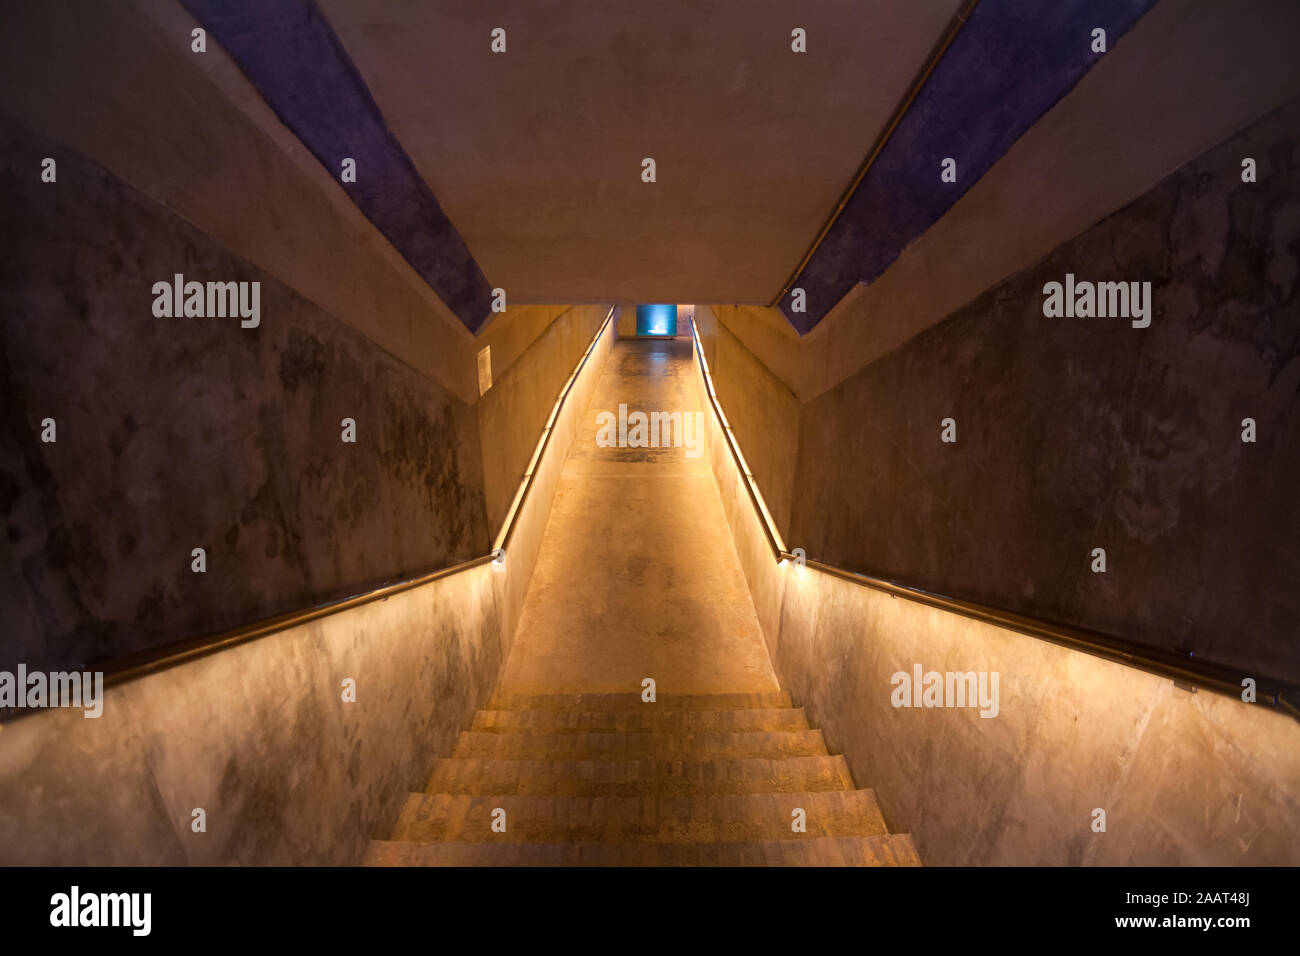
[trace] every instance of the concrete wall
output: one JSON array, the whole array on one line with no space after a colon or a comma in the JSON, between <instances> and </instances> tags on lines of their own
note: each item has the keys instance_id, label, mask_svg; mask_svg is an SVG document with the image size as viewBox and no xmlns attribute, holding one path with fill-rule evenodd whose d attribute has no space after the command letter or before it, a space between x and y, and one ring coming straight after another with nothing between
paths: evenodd
<instances>
[{"instance_id":1,"label":"concrete wall","mask_svg":"<svg viewBox=\"0 0 1300 956\"><path fill-rule=\"evenodd\" d=\"M1291 413L1284 411L1290 349L1286 322L1293 257L1284 238L1295 228L1286 183L1294 165L1279 129L1276 156L1260 145L1259 214L1232 211L1227 196L1161 184L1171 174L1300 95L1300 68L1286 45L1300 25L1294 3L1262 3L1245 12L1197 0L1157 5L934 226L911 244L876 282L853 290L813 332L799 340L775 309L715 307L721 324L802 402L794 517L786 535L810 554L917 583L1151 639L1160 645L1190 647L1277 673L1297 672L1294 642L1296 603L1284 581L1295 578L1295 554L1281 553L1287 534L1270 531L1265 545L1231 531L1235 515L1254 508L1253 530L1276 510L1287 528L1294 512L1283 504ZM939 331L963 309L993 320L1033 284L1013 285L1018 271L1068 268L1084 279L1089 270L1145 269L1185 339L1175 344L1171 327L1115 339L1099 354L1025 311L1021 322L973 331L983 320L965 311L969 338ZM931 439L960 390L966 426L976 427L986 460L966 441L944 460L961 470L942 478ZM1074 550L1096 534L1123 541L1122 578L1080 576ZM1239 461L1240 404L1270 419L1273 445ZM1148 204L1111 229L1116 251L1065 244L1134 201ZM763 388L719 375L722 401L742 411L764 399ZM1225 335L1207 316L1216 300L1222 313L1257 316L1257 335L1234 319L1217 356L1206 355L1206 344ZM735 428L749 455L761 456L773 439L741 412ZM1064 501L1067 548L1033 526ZM1004 467L992 460L1006 442L1023 452L1042 438L1052 450ZM1237 291L1250 274L1278 276L1261 296ZM1087 423L1063 394L1081 389L1097 418ZM1181 379L1158 383L1163 365L1185 370ZM1006 393L1021 377L1043 391ZM1140 354L1114 351L1130 341L1147 343ZM1147 580L1164 581L1153 601L1144 593ZM932 363L952 362L960 382ZM1209 271L1193 281L1192 259ZM1157 235L1162 221L1176 229L1168 238ZM1197 620L1192 642L1183 632Z\"/></svg>"},{"instance_id":2,"label":"concrete wall","mask_svg":"<svg viewBox=\"0 0 1300 956\"><path fill-rule=\"evenodd\" d=\"M696 311L697 323L702 331L706 356L718 395L747 396L745 401L731 403L728 419L738 436L743 436L744 455L763 492L766 503L783 535L789 532L798 448L800 404L793 392L746 348L729 328L738 322L737 307L721 306L699 306Z\"/></svg>"},{"instance_id":3,"label":"concrete wall","mask_svg":"<svg viewBox=\"0 0 1300 956\"><path fill-rule=\"evenodd\" d=\"M359 210L335 178L292 136L217 43L203 55L190 53L191 16L171 0L133 0L115 5L63 2L5 10L0 105L24 152L8 157L29 201L23 218L6 223L14 253L10 319L37 314L42 319L9 326L11 364L20 365L66 335L50 338L50 328L79 328L76 310L87 309L100 328L130 310L149 327L122 334L123 351L102 355L93 341L25 385L24 401L49 406L54 374L96 374L98 391L111 395L125 388L120 369L169 367L150 388L132 380L132 397L173 413L170 447L112 432L141 426L142 417L124 412L101 428L104 461L153 454L172 462L192 456L196 491L209 504L197 531L220 540L190 542L192 502L169 504L148 534L89 519L83 511L68 516L95 530L71 534L52 497L10 524L12 537L26 534L0 584L21 610L25 634L45 620L46 636L24 638L12 653L34 665L47 643L66 661L87 660L239 623L484 551L562 385L604 313L588 306L557 322L567 306L513 306L472 337ZM263 281L266 322L261 330L206 329L207 377L185 381L184 339L159 340L138 287L177 272L163 237L153 242L154 261L122 260L122 246L147 241L153 212L120 221L110 237L54 216L98 215L81 172L93 167L99 191L133 197L204 250L194 269L231 262ZM277 532L243 529L237 559L247 595L230 586L207 596L193 591L187 559L160 582L131 580L126 555L150 568L150 537L180 536L157 548L224 547L241 522L283 525L278 543L259 540ZM164 484L180 482L178 469L136 465L134 471L109 471L100 503L145 495L118 523L137 524ZM328 436L344 415L389 423L382 432L363 428L353 471L341 473L338 461L315 460L306 445ZM15 446L6 450L4 472L14 475L0 502L15 508L20 487L38 484ZM475 353L490 345L497 384L479 411ZM260 362L270 369L230 397L227 365L248 372ZM53 573L30 553L43 543L46 522L54 529ZM225 480L212 464L243 461L249 487ZM57 184L39 183L40 160L49 155L60 164ZM96 279L72 282L73 271L94 267ZM27 436L43 414L11 432ZM197 396L221 409L188 407ZM267 410L250 433L258 402ZM265 574L273 560L289 566Z\"/></svg>"},{"instance_id":4,"label":"concrete wall","mask_svg":"<svg viewBox=\"0 0 1300 956\"><path fill-rule=\"evenodd\" d=\"M804 374L804 342L779 309L760 306L728 305L715 305L710 308L718 321L728 329L747 350L788 390L799 396Z\"/></svg>"},{"instance_id":5,"label":"concrete wall","mask_svg":"<svg viewBox=\"0 0 1300 956\"><path fill-rule=\"evenodd\" d=\"M535 471L531 488L520 514L514 537L506 546L506 572L500 579L502 625L505 649L508 653L521 617L525 598L533 569L536 565L551 508L569 450L584 430L585 412L613 347L620 308L615 306L613 317L598 340L589 343L590 352L569 393L561 412L552 428L546 451ZM554 402L554 395L547 407L547 415Z\"/></svg>"},{"instance_id":6,"label":"concrete wall","mask_svg":"<svg viewBox=\"0 0 1300 956\"><path fill-rule=\"evenodd\" d=\"M0 85L6 206L0 335L5 411L0 489L7 541L0 567L0 603L11 617L0 666L54 667L101 660L305 606L485 552L492 541L483 488L490 483L496 512L513 491L557 394L605 313L602 307L514 307L472 337L270 111L222 50L190 54L191 17L168 0L116 4L58 3L5 10ZM562 462L573 425L564 417L511 543L506 574L482 568L112 690L101 721L51 711L0 726L3 862L351 862L368 837L387 833L388 818L493 685L511 638L553 492L552 457ZM233 319L154 319L152 284L177 272L198 280L261 281L262 325L245 330ZM498 383L480 413L474 353L490 344ZM342 675L359 680L358 710L338 709ZM211 813L208 840L188 831L192 805ZM58 444L40 444L40 419L58 419ZM358 444L341 443L339 420L357 419ZM57 184L40 183L41 158L58 160ZM208 572L189 571L193 546L207 547Z\"/></svg>"},{"instance_id":7,"label":"concrete wall","mask_svg":"<svg viewBox=\"0 0 1300 956\"><path fill-rule=\"evenodd\" d=\"M718 321L803 404L789 547L807 547L811 556L955 592L978 580L985 600L1075 619L1153 643L1185 645L1191 624L1197 653L1246 660L1279 674L1296 673L1296 514L1283 485L1297 470L1295 352L1295 108L1267 117L1300 91L1300 70L1285 48L1297 11L1292 4L1259 5L1246 14L1211 3L1162 3L877 282L854 290L814 332L798 341L770 309L713 307ZM1189 693L1150 675L773 561L742 485L716 431L711 460L781 683L849 760L859 785L876 787L891 829L912 830L927 864L1300 863L1300 726L1276 713L1205 693ZM1088 279L1150 279L1159 309L1148 331L1044 319L1041 286L1067 271ZM1000 672L1002 711L988 720L969 710L893 708L890 677L919 663L927 670ZM757 378L716 373L718 392L747 458L762 457L773 441L744 410L766 396ZM1112 571L1094 578L1075 552L1095 535L1108 537ZM1242 446L1239 420L1248 414L1267 424L1268 441ZM959 420L959 445L939 445L939 420L951 413ZM1239 182L1242 155L1259 159L1262 179L1252 188ZM726 366L722 336L711 332L704 346L714 367ZM1109 813L1108 833L1091 832L1092 810ZM1125 211L1081 236L1097 220L1132 203Z\"/></svg>"},{"instance_id":8,"label":"concrete wall","mask_svg":"<svg viewBox=\"0 0 1300 956\"><path fill-rule=\"evenodd\" d=\"M1300 7L1286 0L1267 0L1243 8L1210 0L1160 2L933 227L912 242L877 282L855 288L805 340L804 378L795 391L809 400L943 319L1001 280L1033 264L1062 243L1143 194L1169 174L1300 94L1300 64L1292 54L1291 38L1300 30Z\"/></svg>"},{"instance_id":9,"label":"concrete wall","mask_svg":"<svg viewBox=\"0 0 1300 956\"><path fill-rule=\"evenodd\" d=\"M829 748L846 756L858 786L873 787L891 832L911 832L926 865L1296 865L1300 859L1300 724L1263 706L1176 688L1171 682L1106 661L774 560L714 417L709 415L710 462L780 682L826 736ZM911 671L916 663L927 671L999 673L999 708L996 718L965 708L894 708L892 675ZM1106 833L1091 829L1098 807L1106 812Z\"/></svg>"},{"instance_id":10,"label":"concrete wall","mask_svg":"<svg viewBox=\"0 0 1300 956\"><path fill-rule=\"evenodd\" d=\"M117 178L169 208L236 255L258 266L468 404L477 400L473 337L357 208L331 170L326 170L281 123L234 63L214 41L202 55L190 53L192 19L175 0L131 0L108 4L69 0L7 6L0 31L0 106L49 143L56 159L64 149L86 156Z\"/></svg>"},{"instance_id":11,"label":"concrete wall","mask_svg":"<svg viewBox=\"0 0 1300 956\"><path fill-rule=\"evenodd\" d=\"M749 496L745 481L732 456L726 436L707 398L707 388L702 375L697 369L697 382L706 425L707 447L712 472L717 483L724 512L733 535L735 546L771 658L775 659L775 638L779 633L784 584L783 568L777 564L760 519ZM740 441L741 450L747 461L749 454L745 441Z\"/></svg>"},{"instance_id":12,"label":"concrete wall","mask_svg":"<svg viewBox=\"0 0 1300 956\"><path fill-rule=\"evenodd\" d=\"M620 312L616 329L618 337L636 337L636 325L635 304L627 303L621 303Z\"/></svg>"},{"instance_id":13,"label":"concrete wall","mask_svg":"<svg viewBox=\"0 0 1300 956\"><path fill-rule=\"evenodd\" d=\"M222 630L485 553L488 543L476 409L255 266L231 253L168 209L72 152L5 118L0 129L7 200L0 271L0 341L4 416L0 481L7 542L0 564L0 598L9 619L0 667L96 664L161 643ZM153 284L177 273L195 281L260 281L260 326L241 329L239 318L155 318ZM57 183L40 182L41 158L58 155ZM56 420L57 443L41 442L42 420ZM206 548L206 573L191 571L193 548ZM341 441L343 418L356 422L356 443Z\"/></svg>"},{"instance_id":14,"label":"concrete wall","mask_svg":"<svg viewBox=\"0 0 1300 956\"><path fill-rule=\"evenodd\" d=\"M435 757L451 752L456 736L492 690L503 655L494 574L489 564L108 690L100 719L86 719L77 710L44 710L0 727L0 865L339 865L359 862L368 838L386 837L408 792L422 789ZM192 810L206 810L207 833L192 832ZM342 680L356 680L356 703L342 701Z\"/></svg>"},{"instance_id":15,"label":"concrete wall","mask_svg":"<svg viewBox=\"0 0 1300 956\"><path fill-rule=\"evenodd\" d=\"M828 746L845 754L858 784L875 787L890 829L911 831L927 864L1059 865L1296 865L1300 860L1300 724L1276 711L1207 693L1189 693L1151 675L876 592L832 577L790 566L774 662L785 687L826 735ZM974 709L893 708L891 675L918 665L936 672L998 672L1000 709L996 717L984 718ZM1107 814L1106 833L1092 832L1093 811L1101 807Z\"/></svg>"},{"instance_id":16,"label":"concrete wall","mask_svg":"<svg viewBox=\"0 0 1300 956\"><path fill-rule=\"evenodd\" d=\"M1300 472L1300 199L1300 107L1297 101L1172 175L1149 193L802 407L797 487L816 491L796 496L789 542L825 562L1052 620L1062 621L1300 681L1300 513L1294 506L1294 475ZM1080 279L1151 281L1154 313L1149 329L1133 329L1127 319L1045 318L1043 287L1069 273ZM1242 157L1259 161L1259 182L1241 182ZM956 421L957 443L940 442L941 422L949 416ZM1257 421L1258 443L1242 443L1242 420ZM1093 548L1106 549L1106 574L1091 571Z\"/></svg>"},{"instance_id":17,"label":"concrete wall","mask_svg":"<svg viewBox=\"0 0 1300 956\"><path fill-rule=\"evenodd\" d=\"M482 440L484 487L489 527L499 529L552 409L554 401L605 318L609 306L587 305L570 307L529 307L504 313L496 337L485 332L477 341L478 348L491 347L493 360L493 385L477 403ZM497 367L498 355L507 360L517 347L511 339L528 326L523 313L538 313L551 319L514 362Z\"/></svg>"},{"instance_id":18,"label":"concrete wall","mask_svg":"<svg viewBox=\"0 0 1300 956\"><path fill-rule=\"evenodd\" d=\"M351 864L359 862L369 839L387 837L408 792L422 789L435 759L451 751L456 735L487 700L506 658L542 537L558 477L614 337L611 330L595 345L559 416L531 493L522 508L503 571L483 565L109 689L100 719L85 719L79 710L46 710L0 725L0 865L252 865ZM345 677L356 681L356 701L344 703L340 688ZM192 831L194 808L206 811L206 833Z\"/></svg>"},{"instance_id":19,"label":"concrete wall","mask_svg":"<svg viewBox=\"0 0 1300 956\"><path fill-rule=\"evenodd\" d=\"M494 381L502 376L550 327L570 307L558 305L512 305L500 313L491 313L481 330L476 334L473 347L476 353L489 346L492 353L492 369Z\"/></svg>"},{"instance_id":20,"label":"concrete wall","mask_svg":"<svg viewBox=\"0 0 1300 956\"><path fill-rule=\"evenodd\" d=\"M1300 63L1292 52L1291 38L1300 30L1300 7L1288 0L1266 0L1243 7L1208 0L1171 0L1157 4L1062 100L1042 117L936 224L912 242L876 282L855 287L813 331L800 340L778 309L743 307L719 316L755 356L806 402L935 325L998 282L1040 260L1055 248L1151 189L1166 176L1300 94Z\"/></svg>"}]
</instances>

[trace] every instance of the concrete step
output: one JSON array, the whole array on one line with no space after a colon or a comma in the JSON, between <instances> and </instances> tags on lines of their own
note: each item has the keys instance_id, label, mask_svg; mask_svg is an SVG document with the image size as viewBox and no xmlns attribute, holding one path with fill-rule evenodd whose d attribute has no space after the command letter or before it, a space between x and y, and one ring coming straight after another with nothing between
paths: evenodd
<instances>
[{"instance_id":1,"label":"concrete step","mask_svg":"<svg viewBox=\"0 0 1300 956\"><path fill-rule=\"evenodd\" d=\"M920 866L920 861L908 834L858 837L828 837L765 841L686 843L574 843L436 842L430 843L371 841L364 863L373 866L549 866L572 865L611 866Z\"/></svg>"},{"instance_id":2,"label":"concrete step","mask_svg":"<svg viewBox=\"0 0 1300 956\"><path fill-rule=\"evenodd\" d=\"M803 710L798 708L728 710L716 711L694 710L666 710L648 706L638 711L612 711L484 710L476 712L471 730L478 732L549 734L566 733L616 733L649 732L682 734L761 731L770 732L800 731L809 729Z\"/></svg>"},{"instance_id":3,"label":"concrete step","mask_svg":"<svg viewBox=\"0 0 1300 956\"><path fill-rule=\"evenodd\" d=\"M569 797L501 795L410 794L390 839L408 842L454 841L483 841L516 843L653 842L689 843L884 835L888 831L870 789L814 793L698 795L622 797ZM798 807L804 811L805 833L792 831L793 812ZM504 811L505 833L492 832L493 814L498 808Z\"/></svg>"},{"instance_id":4,"label":"concrete step","mask_svg":"<svg viewBox=\"0 0 1300 956\"><path fill-rule=\"evenodd\" d=\"M783 692L748 694L682 694L660 693L654 703L642 702L639 690L622 694L548 694L542 695L494 694L487 705L488 710L533 710L598 712L609 711L628 711L655 708L666 710L743 710L788 708L793 706L789 695Z\"/></svg>"},{"instance_id":5,"label":"concrete step","mask_svg":"<svg viewBox=\"0 0 1300 956\"><path fill-rule=\"evenodd\" d=\"M624 796L684 794L817 792L854 789L845 757L836 755L779 759L759 758L722 759L707 761L677 760L507 760L484 758L438 760L425 787L428 792L476 795L499 794L575 796Z\"/></svg>"},{"instance_id":6,"label":"concrete step","mask_svg":"<svg viewBox=\"0 0 1300 956\"><path fill-rule=\"evenodd\" d=\"M703 733L686 735L647 733L585 733L545 734L461 732L453 757L489 757L503 759L592 759L609 760L654 759L658 760L756 757L825 756L827 752L820 730L786 732Z\"/></svg>"}]
</instances>

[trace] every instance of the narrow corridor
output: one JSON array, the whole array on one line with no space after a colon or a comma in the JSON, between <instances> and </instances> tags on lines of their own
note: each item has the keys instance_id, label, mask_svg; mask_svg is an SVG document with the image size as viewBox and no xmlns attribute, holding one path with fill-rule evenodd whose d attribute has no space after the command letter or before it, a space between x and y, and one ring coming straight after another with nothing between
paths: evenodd
<instances>
[{"instance_id":1,"label":"narrow corridor","mask_svg":"<svg viewBox=\"0 0 1300 956\"><path fill-rule=\"evenodd\" d=\"M8 928L83 928L75 901L156 886L158 927L275 924L294 942L343 922L288 920L337 894L372 923L424 932L429 899L455 906L460 921L546 926L520 916L524 900L571 908L563 877L543 873L510 901L427 871L341 881L333 867L371 865L914 865L928 868L881 884L871 901L897 923L923 925L940 897L953 928L1041 913L1051 935L1155 908L1150 900L1109 901L1179 883L1154 867L1238 867L1226 886L1245 894L1300 863L1300 64L1297 0L1005 0L597 3L442 0L10 0L0 13L0 870L16 868L0 916ZM857 873L823 908L851 910L865 899ZM149 878L69 873L79 867L159 867ZM324 877L256 874L264 867L331 868ZM1285 928L1291 913L1231 912Z\"/></svg>"},{"instance_id":2,"label":"narrow corridor","mask_svg":"<svg viewBox=\"0 0 1300 956\"><path fill-rule=\"evenodd\" d=\"M598 446L598 416L620 410L702 413L689 339L618 339L598 383L580 431L567 458L500 691L515 694L639 692L643 678L651 677L663 693L771 692L779 690L706 454L688 457L688 447L630 448ZM690 434L704 451L703 436L693 429Z\"/></svg>"},{"instance_id":3,"label":"narrow corridor","mask_svg":"<svg viewBox=\"0 0 1300 956\"><path fill-rule=\"evenodd\" d=\"M438 760L425 791L409 796L389 841L373 842L367 860L371 865L919 865L910 835L889 834L873 791L855 789L845 757L829 753L821 733L778 687L709 463L697 373L689 339L618 339L613 347L561 476L515 641L497 692L459 739L452 758ZM651 448L598 436L601 421L632 419L635 411L677 413L686 424L680 448L660 433ZM654 680L654 700L642 682Z\"/></svg>"}]
</instances>

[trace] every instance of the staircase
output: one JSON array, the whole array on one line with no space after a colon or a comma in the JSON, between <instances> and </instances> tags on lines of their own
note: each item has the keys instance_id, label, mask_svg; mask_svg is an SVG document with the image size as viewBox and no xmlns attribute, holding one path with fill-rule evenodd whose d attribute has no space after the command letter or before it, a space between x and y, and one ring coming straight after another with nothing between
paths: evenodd
<instances>
[{"instance_id":1,"label":"staircase","mask_svg":"<svg viewBox=\"0 0 1300 956\"><path fill-rule=\"evenodd\" d=\"M365 860L368 865L468 866L593 865L819 865L842 866L921 865L909 835L888 833L872 790L855 789L844 757L829 755L820 731L809 728L804 713L783 693L660 696L654 704L633 695L497 695L460 737L452 758L438 760L424 792L409 795L389 841L372 841ZM806 833L792 830L794 808L805 810ZM505 832L493 831L494 810L505 810Z\"/></svg>"}]
</instances>

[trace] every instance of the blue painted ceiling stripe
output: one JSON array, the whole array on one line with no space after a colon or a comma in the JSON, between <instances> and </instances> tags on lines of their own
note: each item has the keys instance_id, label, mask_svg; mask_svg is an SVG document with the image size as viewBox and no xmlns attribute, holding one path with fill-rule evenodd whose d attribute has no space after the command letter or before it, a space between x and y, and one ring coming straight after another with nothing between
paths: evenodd
<instances>
[{"instance_id":1,"label":"blue painted ceiling stripe","mask_svg":"<svg viewBox=\"0 0 1300 956\"><path fill-rule=\"evenodd\" d=\"M180 0L183 4L231 55L273 110L337 180L344 157L356 159L358 182L342 184L356 204L469 330L476 331L490 312L491 286L438 202L391 131L354 64L313 0Z\"/></svg>"},{"instance_id":2,"label":"blue painted ceiling stripe","mask_svg":"<svg viewBox=\"0 0 1300 956\"><path fill-rule=\"evenodd\" d=\"M1104 54L1092 54L1092 29L1105 28L1109 51L1156 0L983 0L962 28L809 262L779 306L798 331L806 334L858 283L876 280L911 241L930 227L1045 113L1071 89ZM940 183L940 164L947 156L957 160L957 183ZM791 309L794 287L805 290L807 311L799 314Z\"/></svg>"}]
</instances>

